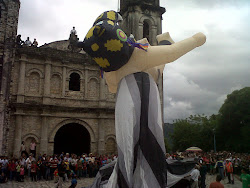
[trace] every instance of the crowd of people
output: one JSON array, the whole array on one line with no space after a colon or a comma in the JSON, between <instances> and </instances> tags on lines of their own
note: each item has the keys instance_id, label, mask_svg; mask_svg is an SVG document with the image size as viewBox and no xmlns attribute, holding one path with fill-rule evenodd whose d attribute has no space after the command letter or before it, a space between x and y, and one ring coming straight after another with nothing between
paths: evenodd
<instances>
[{"instance_id":1,"label":"crowd of people","mask_svg":"<svg viewBox=\"0 0 250 188\"><path fill-rule=\"evenodd\" d=\"M31 141L29 154L21 147L20 151L21 157L17 159L14 158L0 157L0 182L4 183L8 181L17 181L22 182L30 179L30 181L51 180L58 184L71 179L73 180L88 177L90 178L95 177L99 169L117 158L117 155L104 155L84 154L80 155L65 153L58 155L47 156L46 154L40 155L35 157L35 145ZM241 177L243 183L249 181L250 181L248 174L250 170L250 155L237 153L223 152L213 153L215 152L205 153L176 152L171 154L167 153L166 155L166 159L176 159L181 160L185 158L194 158L198 161L195 169L190 175L192 187L199 187L203 188L206 187L206 175L208 174L215 175L217 172L219 175L216 179L228 179L228 183L234 184L234 176Z\"/></svg>"},{"instance_id":2,"label":"crowd of people","mask_svg":"<svg viewBox=\"0 0 250 188\"><path fill-rule=\"evenodd\" d=\"M0 173L1 171L0 182L3 183L10 181L17 181L22 182L28 179L31 181L52 180L56 183L62 183L62 181L69 181L69 179L83 178L88 177L90 178L95 177L100 167L105 165L116 159L116 155L93 155L92 153L79 155L66 153L66 154L62 153L58 155L47 156L46 154L39 156L35 158L33 153L30 153L28 157L23 151L21 158L18 159L3 157L0 158Z\"/></svg>"},{"instance_id":3,"label":"crowd of people","mask_svg":"<svg viewBox=\"0 0 250 188\"><path fill-rule=\"evenodd\" d=\"M217 177L217 183L222 179L228 178L228 184L234 184L235 177L239 177L243 184L250 184L250 174L246 174L250 172L250 154L238 153L224 151L222 152L180 152L169 154L170 153L165 154L167 159L176 159L181 160L185 158L194 158L197 160L197 164L195 168L191 174L191 181L192 187L196 187L205 188L206 186L206 175L208 174L212 175L219 174ZM216 182L213 183L217 184Z\"/></svg>"},{"instance_id":4,"label":"crowd of people","mask_svg":"<svg viewBox=\"0 0 250 188\"><path fill-rule=\"evenodd\" d=\"M21 38L21 35L19 35L21 34L17 35L16 40L16 45L19 47L25 46L32 47L30 46L37 47L38 47L38 43L35 37L33 42L30 41L29 37L27 37L27 38L24 42Z\"/></svg>"}]
</instances>

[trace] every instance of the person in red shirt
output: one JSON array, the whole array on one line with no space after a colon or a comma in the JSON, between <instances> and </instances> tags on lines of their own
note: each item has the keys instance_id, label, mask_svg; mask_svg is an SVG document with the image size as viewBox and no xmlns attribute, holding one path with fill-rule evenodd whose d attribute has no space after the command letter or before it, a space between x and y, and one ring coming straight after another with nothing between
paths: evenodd
<instances>
[{"instance_id":1,"label":"person in red shirt","mask_svg":"<svg viewBox=\"0 0 250 188\"><path fill-rule=\"evenodd\" d=\"M54 173L54 182L57 183L59 179L58 168L56 168L53 173Z\"/></svg>"},{"instance_id":2,"label":"person in red shirt","mask_svg":"<svg viewBox=\"0 0 250 188\"><path fill-rule=\"evenodd\" d=\"M83 163L83 177L87 177L87 162L85 160Z\"/></svg>"},{"instance_id":3,"label":"person in red shirt","mask_svg":"<svg viewBox=\"0 0 250 188\"><path fill-rule=\"evenodd\" d=\"M228 184L232 184L230 183L234 184L233 171L233 166L229 159L226 160L226 164L225 167L226 165L226 170L228 178L228 182L229 180Z\"/></svg>"},{"instance_id":4,"label":"person in red shirt","mask_svg":"<svg viewBox=\"0 0 250 188\"><path fill-rule=\"evenodd\" d=\"M37 169L37 165L34 160L33 162L32 160L31 169L31 181L34 181L32 180L37 181L36 177Z\"/></svg>"},{"instance_id":5,"label":"person in red shirt","mask_svg":"<svg viewBox=\"0 0 250 188\"><path fill-rule=\"evenodd\" d=\"M211 183L209 187L210 188L224 188L224 185L219 182L223 179L222 178L219 174L218 176L217 174L216 181Z\"/></svg>"},{"instance_id":6,"label":"person in red shirt","mask_svg":"<svg viewBox=\"0 0 250 188\"><path fill-rule=\"evenodd\" d=\"M8 165L10 179L11 182L15 177L16 167L15 161L13 159Z\"/></svg>"},{"instance_id":7,"label":"person in red shirt","mask_svg":"<svg viewBox=\"0 0 250 188\"><path fill-rule=\"evenodd\" d=\"M20 172L20 181L23 182L24 182L24 176L25 170L23 165L21 165Z\"/></svg>"},{"instance_id":8,"label":"person in red shirt","mask_svg":"<svg viewBox=\"0 0 250 188\"><path fill-rule=\"evenodd\" d=\"M56 169L58 165L58 161L59 162L56 156L54 156L50 158L50 172L51 180L55 179L54 178L54 172Z\"/></svg>"}]
</instances>

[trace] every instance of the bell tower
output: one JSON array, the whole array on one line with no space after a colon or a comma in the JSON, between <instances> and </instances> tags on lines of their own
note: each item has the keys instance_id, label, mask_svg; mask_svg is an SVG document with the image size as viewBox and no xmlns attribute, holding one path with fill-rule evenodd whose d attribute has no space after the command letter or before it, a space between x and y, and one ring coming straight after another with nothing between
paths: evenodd
<instances>
[{"instance_id":1,"label":"bell tower","mask_svg":"<svg viewBox=\"0 0 250 188\"><path fill-rule=\"evenodd\" d=\"M157 45L156 36L162 33L162 16L164 12L165 14L165 8L159 6L159 0L120 0L120 14L122 15L123 19L121 26L128 36L131 34L133 34L136 40L139 40L146 37L151 45Z\"/></svg>"},{"instance_id":2,"label":"bell tower","mask_svg":"<svg viewBox=\"0 0 250 188\"><path fill-rule=\"evenodd\" d=\"M159 0L120 0L120 14L122 15L123 19L121 26L123 30L127 35L134 34L135 40L139 40L143 38L147 38L151 46L157 45L156 35L162 34L162 16L166 11L164 7L160 7ZM163 73L157 72L160 74L156 82L158 86L162 108L162 114L163 112ZM162 116L163 118L163 113Z\"/></svg>"},{"instance_id":3,"label":"bell tower","mask_svg":"<svg viewBox=\"0 0 250 188\"><path fill-rule=\"evenodd\" d=\"M14 62L15 52L15 41L17 33L18 17L19 17L20 1L18 0L0 0L0 156L5 154L7 132L9 124L9 99L11 79L11 72L12 66Z\"/></svg>"}]
</instances>

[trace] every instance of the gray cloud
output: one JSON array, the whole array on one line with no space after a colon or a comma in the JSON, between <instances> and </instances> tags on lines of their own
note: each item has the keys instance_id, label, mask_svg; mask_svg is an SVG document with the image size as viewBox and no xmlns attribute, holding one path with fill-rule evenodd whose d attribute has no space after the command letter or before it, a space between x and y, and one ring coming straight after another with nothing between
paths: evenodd
<instances>
[{"instance_id":1,"label":"gray cloud","mask_svg":"<svg viewBox=\"0 0 250 188\"><path fill-rule=\"evenodd\" d=\"M170 7L168 6L175 7L184 7L188 9L189 8L193 9L196 8L208 9L210 10L216 8L223 8L227 6L243 7L241 6L243 5L247 5L249 4L248 0L212 0L208 1L192 0L168 0L164 1L161 1L160 5L166 7Z\"/></svg>"},{"instance_id":2,"label":"gray cloud","mask_svg":"<svg viewBox=\"0 0 250 188\"><path fill-rule=\"evenodd\" d=\"M236 89L240 89L250 85L250 71L249 67L250 53L249 55L250 48L249 44L250 38L248 32L250 28L250 24L248 20L249 16L250 1L200 1L196 0L182 1L176 1L167 1L168 6L168 10L164 16L166 22L165 29L167 28L174 40L178 41L191 36L195 33L201 31L205 33L207 37L207 41L205 45L185 55L175 62L166 66L164 73L164 110L165 122L170 122L178 118L185 118L192 114L204 114L209 115L218 113L219 108L223 103L227 95Z\"/></svg>"}]
</instances>

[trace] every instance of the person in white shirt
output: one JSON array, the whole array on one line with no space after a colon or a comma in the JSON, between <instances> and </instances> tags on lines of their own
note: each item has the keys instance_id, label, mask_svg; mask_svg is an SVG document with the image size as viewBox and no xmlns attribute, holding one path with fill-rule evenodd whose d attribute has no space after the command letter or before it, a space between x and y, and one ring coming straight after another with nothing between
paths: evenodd
<instances>
[{"instance_id":1,"label":"person in white shirt","mask_svg":"<svg viewBox=\"0 0 250 188\"><path fill-rule=\"evenodd\" d=\"M30 151L33 155L33 157L36 157L36 144L34 138L30 144Z\"/></svg>"},{"instance_id":2,"label":"person in white shirt","mask_svg":"<svg viewBox=\"0 0 250 188\"><path fill-rule=\"evenodd\" d=\"M75 155L72 157L71 164L75 170L75 167L77 163L78 159L77 160L77 155Z\"/></svg>"},{"instance_id":3,"label":"person in white shirt","mask_svg":"<svg viewBox=\"0 0 250 188\"><path fill-rule=\"evenodd\" d=\"M190 175L191 177L191 179L193 182L191 186L191 188L198 188L198 180L200 176L200 171L198 169L199 167L200 166L196 165L194 170L192 171Z\"/></svg>"},{"instance_id":4,"label":"person in white shirt","mask_svg":"<svg viewBox=\"0 0 250 188\"><path fill-rule=\"evenodd\" d=\"M75 29L75 28L74 26L70 33L71 34L76 35L77 33Z\"/></svg>"},{"instance_id":5,"label":"person in white shirt","mask_svg":"<svg viewBox=\"0 0 250 188\"><path fill-rule=\"evenodd\" d=\"M32 156L33 155L29 155L29 156L26 160L26 167L28 171L28 175L30 178L30 173L32 161L36 161L35 160Z\"/></svg>"},{"instance_id":6,"label":"person in white shirt","mask_svg":"<svg viewBox=\"0 0 250 188\"><path fill-rule=\"evenodd\" d=\"M3 157L2 162L1 160L2 166L2 170L6 175L7 171L8 161L7 157Z\"/></svg>"},{"instance_id":7,"label":"person in white shirt","mask_svg":"<svg viewBox=\"0 0 250 188\"><path fill-rule=\"evenodd\" d=\"M91 152L89 155L89 162L90 160L93 164L95 162L95 158Z\"/></svg>"},{"instance_id":8,"label":"person in white shirt","mask_svg":"<svg viewBox=\"0 0 250 188\"><path fill-rule=\"evenodd\" d=\"M70 164L72 160L72 159L69 154L70 153L66 153L66 157L65 155L64 160L67 160Z\"/></svg>"},{"instance_id":9,"label":"person in white shirt","mask_svg":"<svg viewBox=\"0 0 250 188\"><path fill-rule=\"evenodd\" d=\"M21 156L25 155L27 158L28 154L29 153L27 153L24 141L22 141L20 149L20 156Z\"/></svg>"},{"instance_id":10,"label":"person in white shirt","mask_svg":"<svg viewBox=\"0 0 250 188\"><path fill-rule=\"evenodd\" d=\"M29 41L29 37L28 36L26 41L25 42L26 47L27 46L31 46L32 44L30 40Z\"/></svg>"},{"instance_id":11,"label":"person in white shirt","mask_svg":"<svg viewBox=\"0 0 250 188\"><path fill-rule=\"evenodd\" d=\"M24 159L21 155L20 164L23 166L27 165L26 164L26 162L25 157Z\"/></svg>"}]
</instances>

